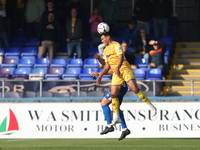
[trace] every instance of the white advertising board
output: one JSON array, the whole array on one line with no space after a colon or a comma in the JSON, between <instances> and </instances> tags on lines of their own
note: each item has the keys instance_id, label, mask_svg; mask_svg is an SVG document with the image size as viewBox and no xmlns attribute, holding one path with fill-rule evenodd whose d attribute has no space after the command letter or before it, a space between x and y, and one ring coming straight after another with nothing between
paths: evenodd
<instances>
[{"instance_id":1,"label":"white advertising board","mask_svg":"<svg viewBox=\"0 0 200 150\"><path fill-rule=\"evenodd\" d=\"M107 134L108 135L100 135L100 132L105 128L106 122L104 118L100 103L0 103L0 138L118 138L122 132L120 124L116 125L115 131ZM163 102L161 103L154 103L157 108L157 113L156 117L151 118L149 107L144 103L123 103L121 108L124 112L125 119L128 127L132 133L126 137L129 138L200 138L200 102Z\"/></svg>"}]
</instances>

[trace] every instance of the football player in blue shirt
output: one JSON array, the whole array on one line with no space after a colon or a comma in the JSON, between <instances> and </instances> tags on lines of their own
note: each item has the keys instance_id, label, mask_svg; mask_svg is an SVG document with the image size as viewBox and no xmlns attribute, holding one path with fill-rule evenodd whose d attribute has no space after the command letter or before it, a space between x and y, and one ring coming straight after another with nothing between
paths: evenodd
<instances>
[{"instance_id":1,"label":"football player in blue shirt","mask_svg":"<svg viewBox=\"0 0 200 150\"><path fill-rule=\"evenodd\" d=\"M111 102L111 89L104 97L101 102L101 108L102 106L104 116L107 122L107 125L105 129L100 133L101 135L109 133L114 131L114 127L112 127L116 125L116 123L121 123L122 129L122 133L119 139L117 140L121 140L123 139L128 135L130 134L130 130L127 127L124 117L123 113L120 109L119 111L119 115L121 120L116 121L118 122L112 123L111 120L111 111L109 105ZM123 99L123 98L126 93L128 89L128 86L125 81L122 87L118 96L119 102L121 106ZM105 63L104 59L102 59L100 55L97 54L93 57L98 60L100 64L104 65ZM93 76L98 76L100 72L94 72L90 74ZM107 74L113 74L112 70L110 69Z\"/></svg>"}]
</instances>

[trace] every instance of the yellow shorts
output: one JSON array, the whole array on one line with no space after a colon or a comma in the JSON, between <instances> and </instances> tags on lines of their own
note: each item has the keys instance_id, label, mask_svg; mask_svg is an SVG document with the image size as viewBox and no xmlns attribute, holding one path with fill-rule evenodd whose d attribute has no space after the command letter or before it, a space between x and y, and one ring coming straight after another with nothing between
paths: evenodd
<instances>
[{"instance_id":1,"label":"yellow shorts","mask_svg":"<svg viewBox=\"0 0 200 150\"><path fill-rule=\"evenodd\" d=\"M133 70L131 69L126 69L122 71L120 71L121 75L119 78L114 72L112 77L112 81L111 85L121 85L125 82L123 81L127 82L132 79L135 79L135 75Z\"/></svg>"}]
</instances>

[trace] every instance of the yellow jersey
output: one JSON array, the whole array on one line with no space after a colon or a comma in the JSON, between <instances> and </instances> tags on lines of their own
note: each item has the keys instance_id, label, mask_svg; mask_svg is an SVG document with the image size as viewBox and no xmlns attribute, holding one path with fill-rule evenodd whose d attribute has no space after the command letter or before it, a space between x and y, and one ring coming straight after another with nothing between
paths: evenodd
<instances>
[{"instance_id":1,"label":"yellow jersey","mask_svg":"<svg viewBox=\"0 0 200 150\"><path fill-rule=\"evenodd\" d=\"M107 46L106 47L104 50L104 54L105 62L109 63L110 66L113 71L114 73L116 69L119 61L119 57L118 56L124 53L123 52L121 45L118 42L114 41ZM125 69L131 69L131 66L130 65L124 56L123 54L124 59L123 57L123 62L121 67L120 70L121 71L123 71Z\"/></svg>"}]
</instances>

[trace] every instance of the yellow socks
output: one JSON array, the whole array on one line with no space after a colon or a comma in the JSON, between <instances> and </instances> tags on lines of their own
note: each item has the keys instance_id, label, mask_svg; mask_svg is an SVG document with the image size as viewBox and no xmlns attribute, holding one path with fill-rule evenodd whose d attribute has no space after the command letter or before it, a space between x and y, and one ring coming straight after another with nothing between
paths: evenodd
<instances>
[{"instance_id":1,"label":"yellow socks","mask_svg":"<svg viewBox=\"0 0 200 150\"><path fill-rule=\"evenodd\" d=\"M144 93L140 90L139 91L137 94L138 97L142 99L142 101L143 101L149 105L150 105L151 102L150 101Z\"/></svg>"},{"instance_id":2,"label":"yellow socks","mask_svg":"<svg viewBox=\"0 0 200 150\"><path fill-rule=\"evenodd\" d=\"M118 98L112 98L112 104L113 110L115 114L119 114L119 102Z\"/></svg>"}]
</instances>

